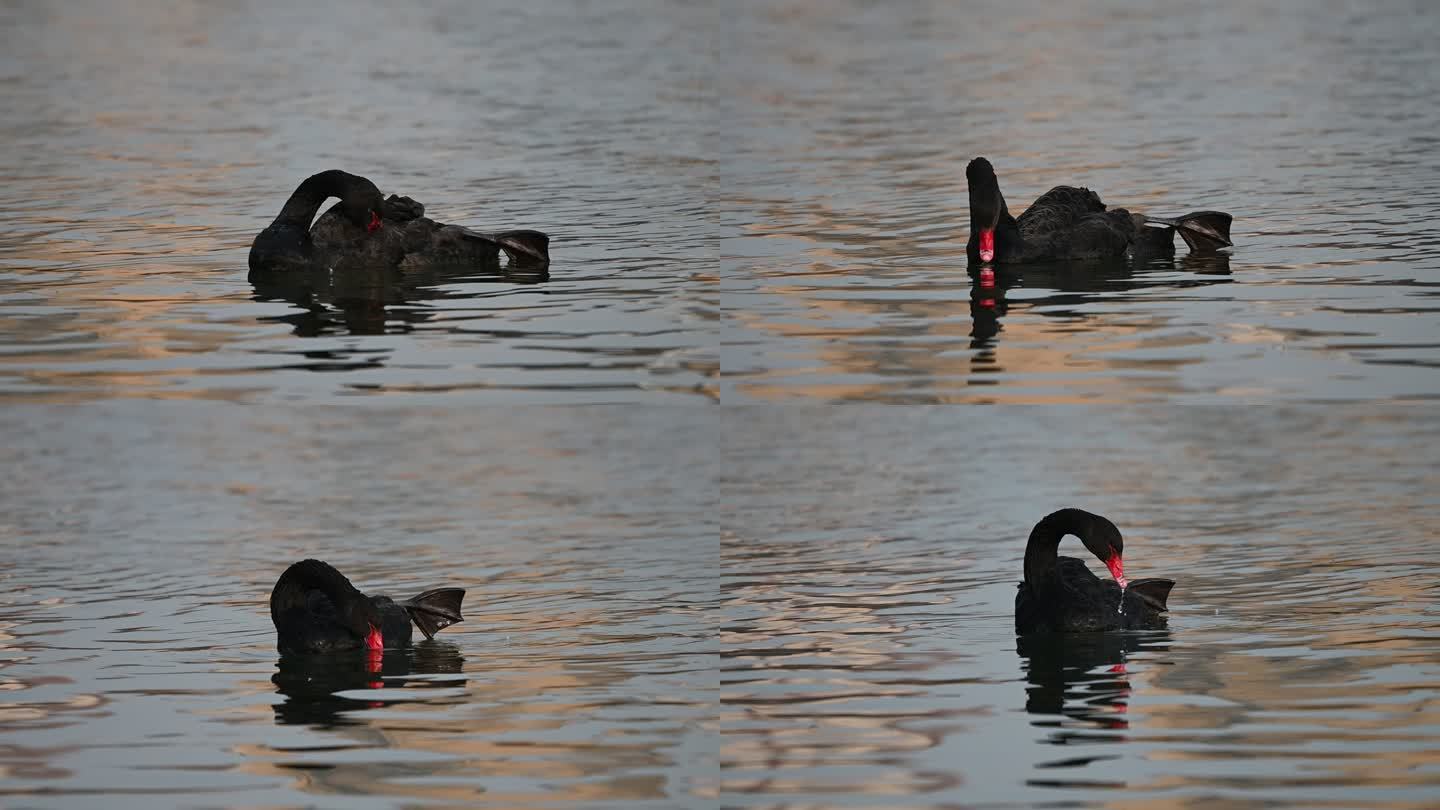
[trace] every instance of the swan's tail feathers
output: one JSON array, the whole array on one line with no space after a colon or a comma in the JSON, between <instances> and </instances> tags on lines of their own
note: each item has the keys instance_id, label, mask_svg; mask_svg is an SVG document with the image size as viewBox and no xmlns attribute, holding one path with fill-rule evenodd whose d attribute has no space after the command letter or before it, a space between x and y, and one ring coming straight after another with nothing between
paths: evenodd
<instances>
[{"instance_id":1,"label":"swan's tail feathers","mask_svg":"<svg viewBox=\"0 0 1440 810\"><path fill-rule=\"evenodd\" d=\"M1175 584L1173 580L1154 578L1129 580L1127 590L1136 594L1157 611L1166 612L1168 608L1166 603L1170 592Z\"/></svg>"},{"instance_id":2,"label":"swan's tail feathers","mask_svg":"<svg viewBox=\"0 0 1440 810\"><path fill-rule=\"evenodd\" d=\"M401 603L412 621L428 639L432 639L439 630L462 621L461 604L466 590L459 588L441 588L427 591Z\"/></svg>"},{"instance_id":3,"label":"swan's tail feathers","mask_svg":"<svg viewBox=\"0 0 1440 810\"><path fill-rule=\"evenodd\" d=\"M1234 246L1229 235L1233 217L1227 213L1216 211L1196 211L1174 219L1151 218L1150 221L1175 227L1192 252L1213 252L1221 248Z\"/></svg>"},{"instance_id":4,"label":"swan's tail feathers","mask_svg":"<svg viewBox=\"0 0 1440 810\"><path fill-rule=\"evenodd\" d=\"M382 214L383 218L399 222L405 222L420 218L424 213L424 205L408 197L393 194L383 202Z\"/></svg>"},{"instance_id":5,"label":"swan's tail feathers","mask_svg":"<svg viewBox=\"0 0 1440 810\"><path fill-rule=\"evenodd\" d=\"M539 265L549 265L548 236L542 232L531 230L515 230L496 233L484 233L457 226L454 226L467 237L491 243L504 251L513 263L532 266Z\"/></svg>"}]
</instances>

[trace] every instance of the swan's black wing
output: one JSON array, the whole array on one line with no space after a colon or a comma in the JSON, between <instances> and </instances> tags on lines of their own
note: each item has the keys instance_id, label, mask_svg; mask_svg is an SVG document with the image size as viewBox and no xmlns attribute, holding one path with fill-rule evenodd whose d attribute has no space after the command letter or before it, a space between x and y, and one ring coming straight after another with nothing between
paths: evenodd
<instances>
[{"instance_id":1,"label":"swan's black wing","mask_svg":"<svg viewBox=\"0 0 1440 810\"><path fill-rule=\"evenodd\" d=\"M1120 589L1113 581L1098 579L1080 559L1062 556L1057 559L1057 576L1038 594L1021 582L1016 600L1016 631L1021 634L1036 632L1083 632L1116 629L1125 621L1119 612Z\"/></svg>"},{"instance_id":2,"label":"swan's black wing","mask_svg":"<svg viewBox=\"0 0 1440 810\"><path fill-rule=\"evenodd\" d=\"M1016 597L1016 629L1019 634L1039 632L1091 632L1130 629L1165 629L1166 598L1174 582L1167 579L1133 579L1124 594L1114 581L1095 576L1081 559L1069 557L1058 557L1057 576L1043 592L1035 593L1023 582Z\"/></svg>"},{"instance_id":3,"label":"swan's black wing","mask_svg":"<svg viewBox=\"0 0 1440 810\"><path fill-rule=\"evenodd\" d=\"M387 268L396 266L405 253L410 239L408 232L415 222L424 220L392 220L386 216L380 229L371 232L351 222L341 211L341 204L337 203L322 214L311 227L310 234L317 260L329 269L372 268Z\"/></svg>"},{"instance_id":4,"label":"swan's black wing","mask_svg":"<svg viewBox=\"0 0 1440 810\"><path fill-rule=\"evenodd\" d=\"M1069 232L1063 255L1073 259L1115 258L1124 255L1137 236L1137 227L1132 216L1123 208L1086 215L1077 221L1073 229Z\"/></svg>"},{"instance_id":5,"label":"swan's black wing","mask_svg":"<svg viewBox=\"0 0 1440 810\"><path fill-rule=\"evenodd\" d=\"M1037 198L1028 209L1019 216L1016 221L1025 239L1049 240L1054 234L1070 231L1081 218L1090 214L1104 212L1106 207L1097 194L1087 188L1056 186Z\"/></svg>"},{"instance_id":6,"label":"swan's black wing","mask_svg":"<svg viewBox=\"0 0 1440 810\"><path fill-rule=\"evenodd\" d=\"M1097 194L1087 188L1056 186L1041 196L1017 220L1024 241L1036 254L1052 259L1117 257L1124 254L1135 237L1135 225L1130 214L1123 209L1108 210Z\"/></svg>"}]
</instances>

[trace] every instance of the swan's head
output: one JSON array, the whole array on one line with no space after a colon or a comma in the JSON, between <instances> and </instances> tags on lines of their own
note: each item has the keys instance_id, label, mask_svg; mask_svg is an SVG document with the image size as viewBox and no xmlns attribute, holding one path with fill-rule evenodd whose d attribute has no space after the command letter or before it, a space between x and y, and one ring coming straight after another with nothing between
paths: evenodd
<instances>
[{"instance_id":1,"label":"swan's head","mask_svg":"<svg viewBox=\"0 0 1440 810\"><path fill-rule=\"evenodd\" d=\"M381 617L370 600L357 592L357 598L350 599L340 612L342 622L351 633L364 641L364 646L371 651L382 651L384 644L381 629Z\"/></svg>"},{"instance_id":2,"label":"swan's head","mask_svg":"<svg viewBox=\"0 0 1440 810\"><path fill-rule=\"evenodd\" d=\"M993 261L995 254L995 229L1005 206L993 168L988 160L978 156L968 164L966 172L972 228L978 241L979 258L985 262Z\"/></svg>"},{"instance_id":3,"label":"swan's head","mask_svg":"<svg viewBox=\"0 0 1440 810\"><path fill-rule=\"evenodd\" d=\"M992 164L985 157L976 157L969 162L966 171L967 181L973 186L978 182L987 179L994 180L995 176Z\"/></svg>"},{"instance_id":4,"label":"swan's head","mask_svg":"<svg viewBox=\"0 0 1440 810\"><path fill-rule=\"evenodd\" d=\"M1123 591L1128 585L1128 581L1124 574L1123 563L1123 538L1117 527L1109 520L1099 515L1092 515L1090 530L1081 536L1084 543L1091 552L1104 563L1116 582Z\"/></svg>"},{"instance_id":5,"label":"swan's head","mask_svg":"<svg viewBox=\"0 0 1440 810\"><path fill-rule=\"evenodd\" d=\"M343 215L353 223L371 233L378 230L383 226L381 213L384 209L384 198L379 189L366 178L354 176L341 201L340 208Z\"/></svg>"}]
</instances>

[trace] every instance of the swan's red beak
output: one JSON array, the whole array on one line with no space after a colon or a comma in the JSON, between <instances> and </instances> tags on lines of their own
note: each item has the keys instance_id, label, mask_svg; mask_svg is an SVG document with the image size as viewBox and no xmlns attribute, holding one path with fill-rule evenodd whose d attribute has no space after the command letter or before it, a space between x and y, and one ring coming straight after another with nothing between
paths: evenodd
<instances>
[{"instance_id":1,"label":"swan's red beak","mask_svg":"<svg viewBox=\"0 0 1440 810\"><path fill-rule=\"evenodd\" d=\"M979 237L979 254L982 261L989 262L993 260L994 256L994 230L990 228L980 230Z\"/></svg>"},{"instance_id":2,"label":"swan's red beak","mask_svg":"<svg viewBox=\"0 0 1440 810\"><path fill-rule=\"evenodd\" d=\"M383 671L383 636L378 628L372 625L365 639L366 651L366 667L368 672L377 676ZM383 688L383 681L377 680L368 684L370 688ZM372 704L373 708L379 704Z\"/></svg>"},{"instance_id":3,"label":"swan's red beak","mask_svg":"<svg viewBox=\"0 0 1440 810\"><path fill-rule=\"evenodd\" d=\"M1107 568L1108 568L1117 584L1121 587L1122 591L1128 587L1128 581L1123 572L1123 562L1121 556L1117 554L1111 557L1106 563Z\"/></svg>"},{"instance_id":4,"label":"swan's red beak","mask_svg":"<svg viewBox=\"0 0 1440 810\"><path fill-rule=\"evenodd\" d=\"M372 233L382 228L382 222L379 214L371 210L371 218L366 228L367 233Z\"/></svg>"}]
</instances>

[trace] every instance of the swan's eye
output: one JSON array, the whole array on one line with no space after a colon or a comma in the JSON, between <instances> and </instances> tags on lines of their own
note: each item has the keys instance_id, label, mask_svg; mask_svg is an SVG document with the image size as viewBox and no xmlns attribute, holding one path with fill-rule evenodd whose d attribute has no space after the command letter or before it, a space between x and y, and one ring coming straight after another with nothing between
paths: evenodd
<instances>
[{"instance_id":1,"label":"swan's eye","mask_svg":"<svg viewBox=\"0 0 1440 810\"><path fill-rule=\"evenodd\" d=\"M372 233L377 230L381 229L382 225L381 217L373 210L370 213L371 218L366 228L367 231Z\"/></svg>"}]
</instances>

